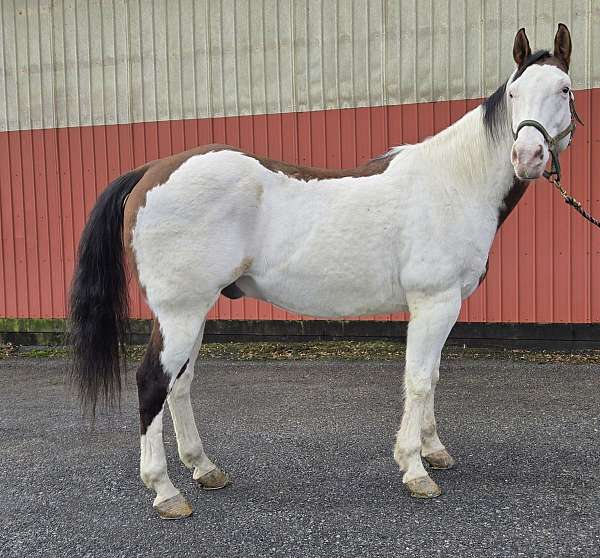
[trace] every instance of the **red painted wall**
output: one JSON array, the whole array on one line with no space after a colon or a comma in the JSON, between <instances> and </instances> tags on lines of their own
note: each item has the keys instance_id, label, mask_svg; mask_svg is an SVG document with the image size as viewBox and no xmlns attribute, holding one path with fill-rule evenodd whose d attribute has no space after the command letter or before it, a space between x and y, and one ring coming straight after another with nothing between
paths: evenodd
<instances>
[{"instance_id":1,"label":"red painted wall","mask_svg":"<svg viewBox=\"0 0 600 558\"><path fill-rule=\"evenodd\" d=\"M214 142L230 144L263 155L303 164L331 167L351 167L383 152L390 146L419 141L444 128L481 102L474 100L296 113L13 132L0 132L0 317L65 317L67 293L72 273L77 241L96 196L112 178L144 162L202 144ZM475 294L463 305L461 320L496 322L600 322L600 289L594 288L600 281L600 233L567 207L545 181L532 185L518 207L503 226L492 248L489 275ZM562 158L565 184L580 201L596 215L600 215L600 89L576 92L577 109L586 126L578 129L573 146ZM220 299L209 318L234 319L289 319L297 316L253 299L233 301ZM132 289L132 317L150 317L136 288ZM375 316L379 319L406 319L404 314Z\"/></svg>"}]
</instances>

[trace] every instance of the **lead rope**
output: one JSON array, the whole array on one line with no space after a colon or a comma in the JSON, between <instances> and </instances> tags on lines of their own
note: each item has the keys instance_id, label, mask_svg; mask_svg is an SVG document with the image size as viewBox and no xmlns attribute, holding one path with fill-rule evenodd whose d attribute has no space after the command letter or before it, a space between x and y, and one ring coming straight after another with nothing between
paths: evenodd
<instances>
[{"instance_id":1,"label":"lead rope","mask_svg":"<svg viewBox=\"0 0 600 558\"><path fill-rule=\"evenodd\" d=\"M572 207L587 220L594 225L600 228L600 220L596 219L582 207L581 203L568 193L562 186L560 182L560 168L558 160L558 153L551 149L551 153L553 160L551 170L543 174L546 178L558 191L564 200L566 204ZM574 101L573 93L571 92L570 102L571 118L571 136L568 144L571 145L577 121L581 126L583 123L576 111ZM552 146L556 146L556 138L552 138ZM542 134L546 137L548 132Z\"/></svg>"},{"instance_id":2,"label":"lead rope","mask_svg":"<svg viewBox=\"0 0 600 558\"><path fill-rule=\"evenodd\" d=\"M600 221L584 210L580 202L578 201L565 190L560 183L560 180L554 175L552 175L547 178L552 185L557 189L564 200L566 204L571 206L588 221L598 227L600 227Z\"/></svg>"}]
</instances>

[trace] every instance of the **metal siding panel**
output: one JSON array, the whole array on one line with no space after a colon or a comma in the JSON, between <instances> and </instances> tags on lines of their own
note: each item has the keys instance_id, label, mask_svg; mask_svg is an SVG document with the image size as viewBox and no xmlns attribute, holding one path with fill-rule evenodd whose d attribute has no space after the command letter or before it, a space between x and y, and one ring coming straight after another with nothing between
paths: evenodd
<instances>
[{"instance_id":1,"label":"metal siding panel","mask_svg":"<svg viewBox=\"0 0 600 558\"><path fill-rule=\"evenodd\" d=\"M49 315L61 315L66 304L65 297L65 281L63 265L64 259L64 253L63 249L64 237L61 216L62 209L61 202L58 134L57 130L44 130L41 139L43 154L40 164L40 172L43 172L46 184L47 220L46 224L49 244L48 264L50 268L49 277L42 274L42 280L49 280L51 287L51 300L52 306Z\"/></svg>"},{"instance_id":2,"label":"metal siding panel","mask_svg":"<svg viewBox=\"0 0 600 558\"><path fill-rule=\"evenodd\" d=\"M104 51L105 43L102 7L95 3L88 3L86 17L88 29L82 28L87 40L86 45L90 61L89 77L90 85L90 109L92 125L98 125L107 124L115 121L114 110L111 114L107 110L104 93L108 87L114 89L114 82L110 77L110 73L104 71L114 64L114 56L109 47Z\"/></svg>"},{"instance_id":3,"label":"metal siding panel","mask_svg":"<svg viewBox=\"0 0 600 558\"><path fill-rule=\"evenodd\" d=\"M586 221L574 215L571 221L571 266L570 270L571 284L571 310L568 320L570 322L590 322L590 274L591 232L593 227ZM589 149L570 149L567 154L568 166L567 183L571 192L586 208L590 207L591 199L590 190L591 186L590 173ZM590 122L591 118L590 102L591 98L589 93L583 95L577 91L577 105L579 114L584 122ZM591 142L591 128L587 126L579 129L579 133L574 140L580 142L587 147Z\"/></svg>"},{"instance_id":4,"label":"metal siding panel","mask_svg":"<svg viewBox=\"0 0 600 558\"><path fill-rule=\"evenodd\" d=\"M595 179L590 182L591 200L591 208L594 215L598 215L600 211L600 184L598 184L598 178L600 175L600 89L595 89L590 92L590 118L589 122L591 139L590 162L589 176ZM591 322L600 322L600 289L596 288L600 281L600 230L593 228L591 235L591 272L590 276Z\"/></svg>"},{"instance_id":5,"label":"metal siding panel","mask_svg":"<svg viewBox=\"0 0 600 558\"><path fill-rule=\"evenodd\" d=\"M72 196L74 188L73 186L74 182L71 177L70 168L68 129L64 128L60 128L56 130L56 135L58 170L58 181L60 208L59 235L62 239L62 275L65 282L63 286L65 290L72 273L74 262L74 256L75 236L73 224ZM61 310L61 314L56 314L59 316L65 312L65 306Z\"/></svg>"},{"instance_id":6,"label":"metal siding panel","mask_svg":"<svg viewBox=\"0 0 600 558\"><path fill-rule=\"evenodd\" d=\"M16 282L17 284L14 240L13 206L12 195L12 177L11 158L9 152L9 133L0 133L0 264L0 315L6 316L17 315L16 298Z\"/></svg>"},{"instance_id":7,"label":"metal siding panel","mask_svg":"<svg viewBox=\"0 0 600 558\"><path fill-rule=\"evenodd\" d=\"M113 176L147 160L181 150L196 143L223 141L275 157L332 167L361 162L386 149L392 136L400 142L419 140L442 128L477 104L473 101L380 107L265 116L221 118L204 121L176 121L130 125L72 128L67 130L0 133L1 141L5 144L2 181L10 186L2 188L2 302L3 314L24 317L59 317L65 315L65 294L72 272L75 243L96 197ZM517 209L505 223L491 250L489 275L480 289L465 305L460 319L483 321L589 322L600 314L600 303L592 287L600 268L600 235L571 213L543 181L532 185ZM600 205L597 186L592 183L600 153L598 137L600 106L598 90L577 93L577 103L588 125L578 132L570 155L563 158L565 172L576 196L597 210ZM211 316L226 319L289 319L297 316L261 302L220 300ZM150 316L135 290L132 294L132 314L136 317ZM406 314L369 317L364 319L406 319ZM50 218L60 212L62 219Z\"/></svg>"},{"instance_id":8,"label":"metal siding panel","mask_svg":"<svg viewBox=\"0 0 600 558\"><path fill-rule=\"evenodd\" d=\"M546 183L532 184L517 206L518 212L515 217L518 237L518 250L517 255L518 267L515 279L519 289L516 295L516 302L518 310L518 316L517 321L524 322L534 322L536 314L536 292L537 276L535 264L536 246L535 228L536 218L534 188L547 187Z\"/></svg>"},{"instance_id":9,"label":"metal siding panel","mask_svg":"<svg viewBox=\"0 0 600 558\"><path fill-rule=\"evenodd\" d=\"M600 6L588 0L553 1L439 0L420 2L413 0L344 1L210 0L111 0L41 0L36 4L20 0L5 0L0 7L2 74L0 78L0 131L228 116L398 104L478 97L491 93L512 69L511 48L516 28L524 24L535 47L551 47L556 21L563 20L572 28L575 46L572 69L575 89L600 87Z\"/></svg>"},{"instance_id":10,"label":"metal siding panel","mask_svg":"<svg viewBox=\"0 0 600 558\"><path fill-rule=\"evenodd\" d=\"M32 163L33 159L32 136L32 131L28 130L20 134L19 156L20 156L19 196L22 207L22 225L21 256L24 261L24 267L27 272L27 279L23 295L26 300L27 312L39 313L39 300L38 293L34 285L39 285L39 276L37 262L35 241L37 236L34 194L31 187L33 180L33 172Z\"/></svg>"},{"instance_id":11,"label":"metal siding panel","mask_svg":"<svg viewBox=\"0 0 600 558\"><path fill-rule=\"evenodd\" d=\"M54 299L56 295L56 278L54 270L54 262L60 262L60 254L53 258L53 247L51 243L49 215L50 207L54 203L48 198L49 192L49 186L52 179L52 171L47 167L52 161L52 157L45 157L46 141L45 132L39 133L34 133L33 138L34 151L35 155L34 164L35 179L36 213L34 217L38 222L38 232L37 241L38 251L39 279L42 286L40 290L40 313L46 315L52 315L56 306ZM51 148L51 142L47 146Z\"/></svg>"},{"instance_id":12,"label":"metal siding panel","mask_svg":"<svg viewBox=\"0 0 600 558\"><path fill-rule=\"evenodd\" d=\"M28 292L29 276L27 267L26 250L26 230L24 214L24 202L22 168L22 151L21 146L23 139L21 135L28 132L20 132L18 133L9 133L8 140L8 153L10 160L11 177L9 183L11 187L11 203L13 228L12 235L14 242L14 274L16 278L13 294L16 300L16 311L18 316L29 316Z\"/></svg>"},{"instance_id":13,"label":"metal siding panel","mask_svg":"<svg viewBox=\"0 0 600 558\"><path fill-rule=\"evenodd\" d=\"M50 69L52 85L48 88L52 90L53 96L53 109L50 114L45 118L47 122L50 118L56 127L64 127L68 125L67 112L68 105L66 95L67 86L66 79L65 32L64 20L62 11L57 7L52 11L51 18L51 24L48 29L48 33L52 35L52 65Z\"/></svg>"}]
</instances>

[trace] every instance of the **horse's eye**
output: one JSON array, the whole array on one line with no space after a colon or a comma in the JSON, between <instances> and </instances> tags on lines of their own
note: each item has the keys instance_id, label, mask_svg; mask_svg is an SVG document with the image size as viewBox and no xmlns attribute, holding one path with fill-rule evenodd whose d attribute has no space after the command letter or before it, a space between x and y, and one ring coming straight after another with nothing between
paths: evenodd
<instances>
[{"instance_id":1,"label":"horse's eye","mask_svg":"<svg viewBox=\"0 0 600 558\"><path fill-rule=\"evenodd\" d=\"M562 89L562 93L564 94L568 94L570 90L569 87L565 87Z\"/></svg>"},{"instance_id":2,"label":"horse's eye","mask_svg":"<svg viewBox=\"0 0 600 558\"><path fill-rule=\"evenodd\" d=\"M510 91L509 93L509 96L512 100L513 96L513 95Z\"/></svg>"}]
</instances>

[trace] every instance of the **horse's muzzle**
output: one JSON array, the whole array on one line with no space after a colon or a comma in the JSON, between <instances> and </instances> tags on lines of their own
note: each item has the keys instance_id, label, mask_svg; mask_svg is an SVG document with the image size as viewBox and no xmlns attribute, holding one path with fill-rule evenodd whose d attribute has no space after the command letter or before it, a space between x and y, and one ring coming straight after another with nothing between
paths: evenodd
<instances>
[{"instance_id":1,"label":"horse's muzzle","mask_svg":"<svg viewBox=\"0 0 600 558\"><path fill-rule=\"evenodd\" d=\"M529 180L539 178L542 174L546 165L548 157L547 149L541 144L528 144L524 145L517 141L513 146L511 153L511 161L513 165L516 176L522 180Z\"/></svg>"}]
</instances>

